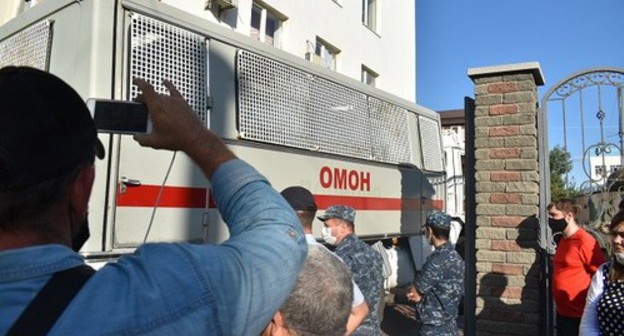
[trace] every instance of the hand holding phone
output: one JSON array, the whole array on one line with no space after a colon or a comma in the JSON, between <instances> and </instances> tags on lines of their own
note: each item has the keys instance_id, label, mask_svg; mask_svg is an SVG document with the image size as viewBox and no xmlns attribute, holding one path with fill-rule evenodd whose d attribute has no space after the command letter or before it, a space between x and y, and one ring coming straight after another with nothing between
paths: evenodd
<instances>
[{"instance_id":1,"label":"hand holding phone","mask_svg":"<svg viewBox=\"0 0 624 336\"><path fill-rule=\"evenodd\" d=\"M154 122L154 130L149 134L135 134L134 138L141 146L175 151L180 150L186 153L200 168L206 177L210 179L217 168L225 162L237 158L223 142L220 137L208 130L196 113L184 99L182 95L171 82L163 79L163 84L168 90L170 94L157 94L151 84L141 78L135 78L133 82L141 92L137 97L137 101L144 102L149 108L149 113Z\"/></svg>"},{"instance_id":2,"label":"hand holding phone","mask_svg":"<svg viewBox=\"0 0 624 336\"><path fill-rule=\"evenodd\" d=\"M87 104L95 123L98 132L118 134L134 134L151 133L152 129L152 125L149 116L146 105L138 102L129 101L98 99L88 99Z\"/></svg>"}]
</instances>

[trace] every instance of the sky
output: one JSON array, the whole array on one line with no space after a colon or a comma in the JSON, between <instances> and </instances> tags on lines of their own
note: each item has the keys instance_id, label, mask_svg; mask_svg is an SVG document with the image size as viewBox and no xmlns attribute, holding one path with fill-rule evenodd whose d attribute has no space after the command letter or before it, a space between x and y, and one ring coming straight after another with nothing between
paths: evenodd
<instances>
[{"instance_id":1,"label":"sky","mask_svg":"<svg viewBox=\"0 0 624 336\"><path fill-rule=\"evenodd\" d=\"M463 96L474 97L474 85L467 75L468 68L531 62L539 62L546 84L538 88L538 98L541 104L542 97L561 80L583 70L596 67L614 67L624 69L624 0L618 0L433 0L416 0L417 103L437 111L463 108ZM580 175L583 149L599 141L598 126L588 133L595 137L587 137L584 145L570 143L578 139L579 127L572 126L574 119L582 118L576 115L568 118L567 141L572 155L576 167L574 173L577 184L584 178ZM619 143L617 132L617 121L609 111L616 110L615 94L604 89L602 107L607 112L605 141ZM561 119L561 107L548 104L549 114L549 147L563 143L564 134ZM597 93L593 99L589 94L585 97L583 108L589 119L597 120L594 116L597 109ZM580 103L570 101L566 106L566 115L580 109ZM554 110L558 115L550 117Z\"/></svg>"}]
</instances>

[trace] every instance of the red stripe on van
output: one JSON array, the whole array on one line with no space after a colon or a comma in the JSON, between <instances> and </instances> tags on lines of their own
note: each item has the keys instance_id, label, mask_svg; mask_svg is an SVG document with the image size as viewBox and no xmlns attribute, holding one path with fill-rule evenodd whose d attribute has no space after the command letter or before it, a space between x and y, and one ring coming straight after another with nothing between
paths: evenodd
<instances>
[{"instance_id":1,"label":"red stripe on van","mask_svg":"<svg viewBox=\"0 0 624 336\"><path fill-rule=\"evenodd\" d=\"M315 195L314 197L319 209L325 209L335 204L347 205L358 210L401 210L401 200L397 198L362 197L356 196L346 196L324 195Z\"/></svg>"},{"instance_id":2,"label":"red stripe on van","mask_svg":"<svg viewBox=\"0 0 624 336\"><path fill-rule=\"evenodd\" d=\"M163 191L158 207L186 208L206 208L206 188L178 187L166 186ZM154 207L161 187L152 185L143 185L139 186L127 186L126 192L117 194L117 206L124 207Z\"/></svg>"},{"instance_id":3,"label":"red stripe on van","mask_svg":"<svg viewBox=\"0 0 624 336\"><path fill-rule=\"evenodd\" d=\"M366 210L389 211L429 209L443 209L444 203L442 200L425 200L423 206L420 205L421 199L409 199L373 197L324 195L315 195L315 200L320 210L325 209L332 205L341 204L350 206L358 210ZM202 188L180 187L166 186L164 190L158 207L187 208L205 208L206 204L206 189ZM154 207L160 186L148 185L142 185L140 186L128 186L125 193L119 193L117 196L117 206L124 207ZM209 194L209 208L216 208L212 193Z\"/></svg>"},{"instance_id":4,"label":"red stripe on van","mask_svg":"<svg viewBox=\"0 0 624 336\"><path fill-rule=\"evenodd\" d=\"M416 210L424 208L434 208L439 210L443 209L444 202L441 200L425 200L423 205L421 207L421 199L415 199L386 198L376 197L345 196L325 195L315 195L314 197L319 209L325 209L333 205L339 204L351 206L357 210L399 211L402 210Z\"/></svg>"}]
</instances>

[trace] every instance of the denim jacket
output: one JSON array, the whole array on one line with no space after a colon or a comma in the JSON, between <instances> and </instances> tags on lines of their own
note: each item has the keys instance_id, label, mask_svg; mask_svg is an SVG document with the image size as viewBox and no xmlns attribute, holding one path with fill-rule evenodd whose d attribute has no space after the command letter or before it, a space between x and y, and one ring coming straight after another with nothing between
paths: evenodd
<instances>
[{"instance_id":1,"label":"denim jacket","mask_svg":"<svg viewBox=\"0 0 624 336\"><path fill-rule=\"evenodd\" d=\"M121 257L117 262L108 264L91 277L58 320L48 335L257 335L262 331L293 288L307 251L306 241L298 220L288 203L250 166L240 160L232 160L219 167L212 177L213 192L220 211L229 227L231 238L221 245L195 245L183 243L163 243L142 245L133 255ZM0 334L5 334L23 310L54 273L76 266L84 262L80 255L62 245L42 245L0 252Z\"/></svg>"}]
</instances>

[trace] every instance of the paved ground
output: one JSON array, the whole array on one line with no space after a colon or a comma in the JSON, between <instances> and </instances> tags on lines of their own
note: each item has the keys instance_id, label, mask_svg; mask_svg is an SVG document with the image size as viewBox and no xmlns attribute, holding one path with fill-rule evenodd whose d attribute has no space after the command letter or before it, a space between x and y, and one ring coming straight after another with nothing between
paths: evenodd
<instances>
[{"instance_id":1,"label":"paved ground","mask_svg":"<svg viewBox=\"0 0 624 336\"><path fill-rule=\"evenodd\" d=\"M413 307L408 305L396 304L387 304L384 310L384 315L381 327L386 336L407 336L415 330L415 324Z\"/></svg>"},{"instance_id":2,"label":"paved ground","mask_svg":"<svg viewBox=\"0 0 624 336\"><path fill-rule=\"evenodd\" d=\"M414 307L405 303L394 303L392 296L388 296L386 302L386 306L384 310L384 315L381 326L382 330L386 336L412 336L416 325L414 318ZM459 328L458 335L463 335L463 331ZM462 321L462 317L458 320Z\"/></svg>"}]
</instances>

